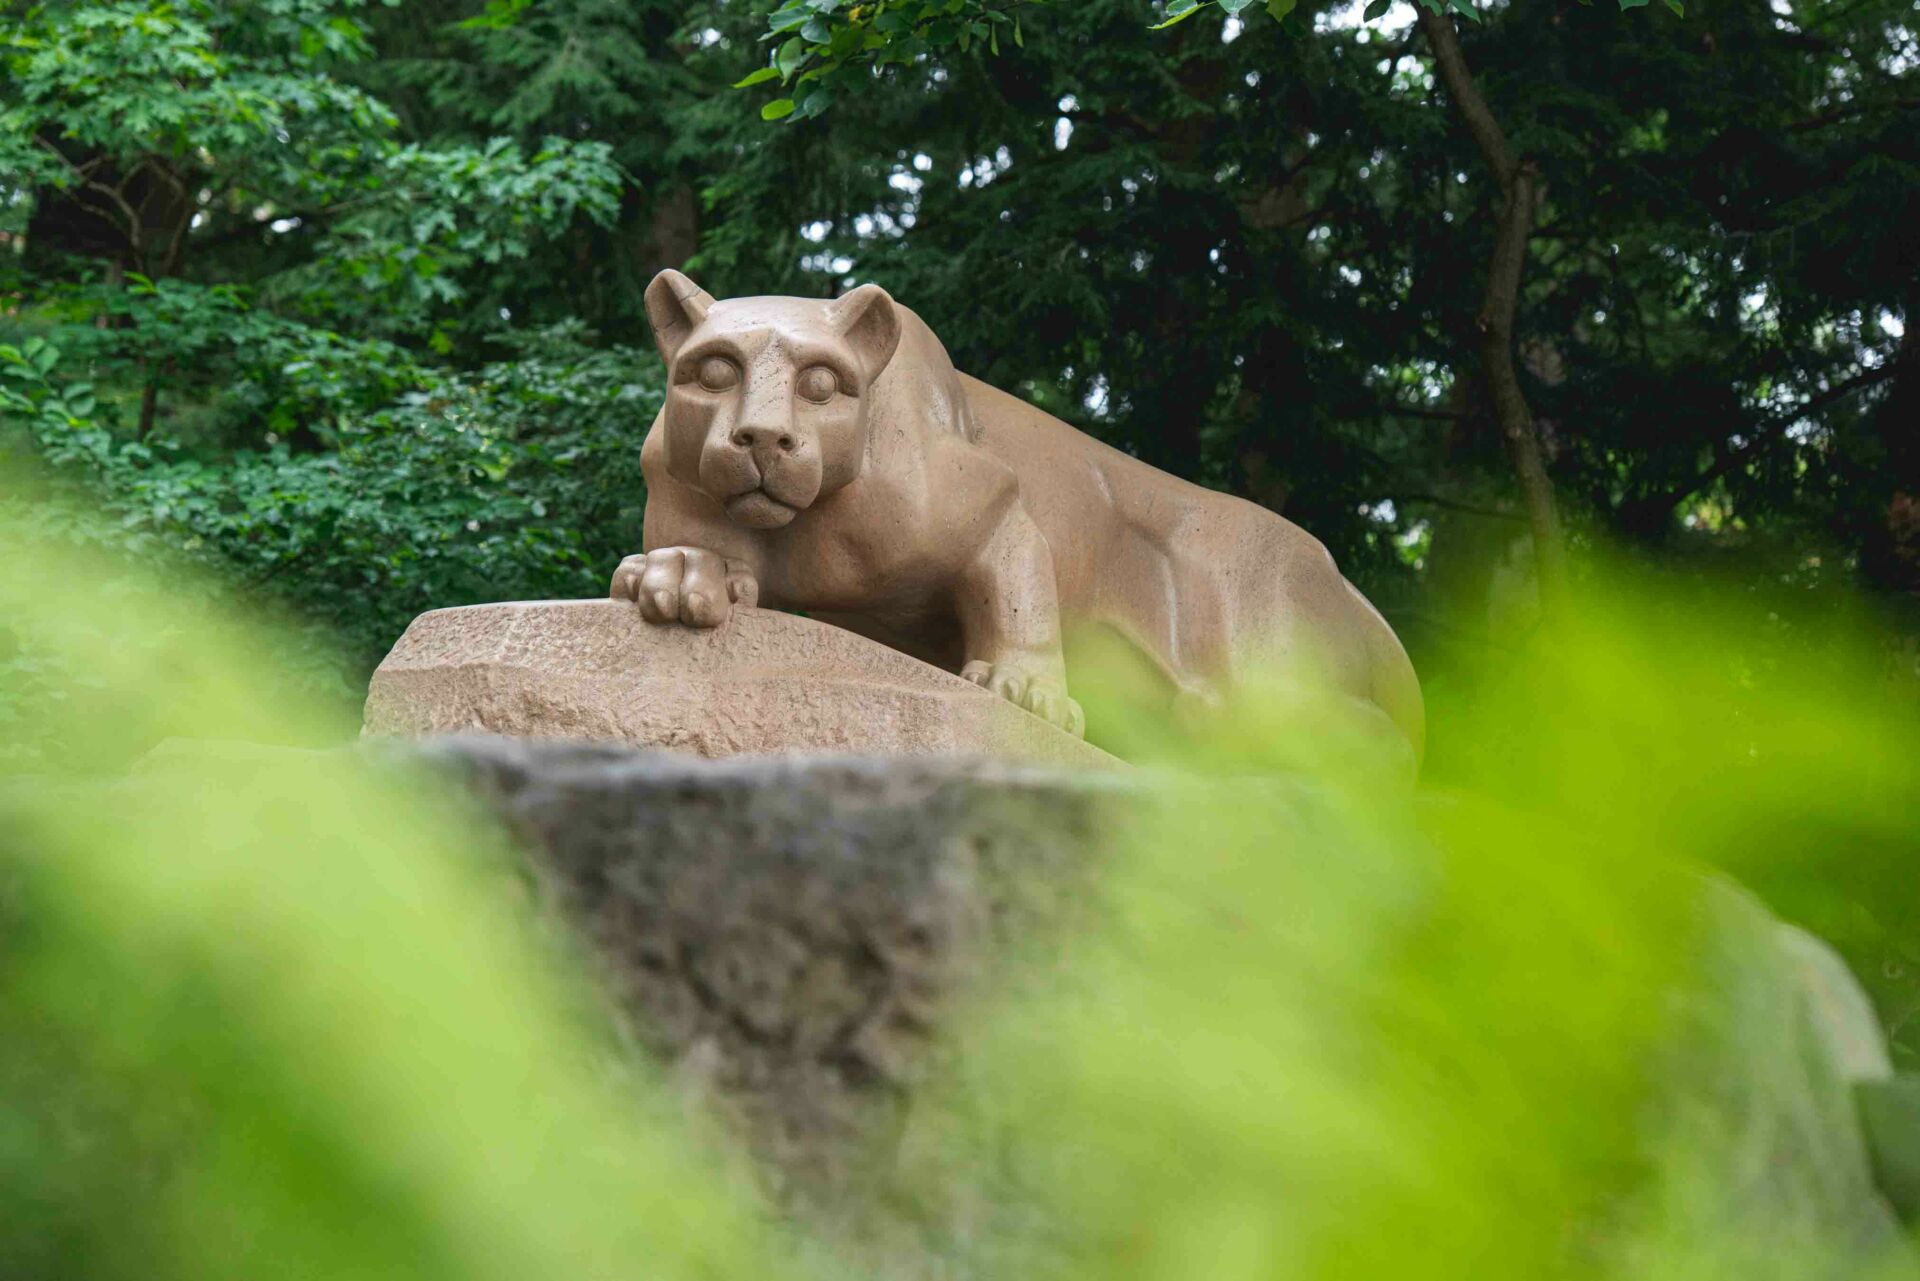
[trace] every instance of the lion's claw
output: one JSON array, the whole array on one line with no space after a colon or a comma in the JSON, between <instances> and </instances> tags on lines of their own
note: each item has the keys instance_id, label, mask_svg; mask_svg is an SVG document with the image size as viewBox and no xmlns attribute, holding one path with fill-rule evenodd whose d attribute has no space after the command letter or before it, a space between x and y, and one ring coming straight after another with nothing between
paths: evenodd
<instances>
[{"instance_id":1,"label":"lion's claw","mask_svg":"<svg viewBox=\"0 0 1920 1281\"><path fill-rule=\"evenodd\" d=\"M1040 677L1031 677L1018 666L975 660L965 664L960 673L962 678L974 683L1038 716L1075 737L1084 737L1085 724L1084 715L1078 703L1070 697L1061 682Z\"/></svg>"}]
</instances>

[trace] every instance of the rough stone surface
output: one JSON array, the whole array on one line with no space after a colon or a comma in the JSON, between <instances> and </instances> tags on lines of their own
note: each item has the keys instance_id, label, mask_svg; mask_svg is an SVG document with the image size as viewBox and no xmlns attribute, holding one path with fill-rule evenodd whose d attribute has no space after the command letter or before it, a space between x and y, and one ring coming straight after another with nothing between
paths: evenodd
<instances>
[{"instance_id":1,"label":"rough stone surface","mask_svg":"<svg viewBox=\"0 0 1920 1281\"><path fill-rule=\"evenodd\" d=\"M942 1016L1003 957L1075 917L1108 826L1119 818L1130 790L1126 775L1091 776L975 762L801 758L709 762L664 753L471 737L440 740L425 750L460 768L527 845L544 891L592 945L613 998L629 1014L634 1037L749 1138L777 1192L803 1188L807 1200L829 1200L883 1172L913 1085L937 1053Z\"/></svg>"},{"instance_id":2,"label":"rough stone surface","mask_svg":"<svg viewBox=\"0 0 1920 1281\"><path fill-rule=\"evenodd\" d=\"M773 610L737 609L725 625L709 629L649 624L631 602L582 600L479 605L430 611L415 620L373 676L365 711L366 734L412 736L481 731L521 737L608 741L719 757L800 751L1001 758L1067 767L1116 768L1122 763L978 686L840 628Z\"/></svg>"}]
</instances>

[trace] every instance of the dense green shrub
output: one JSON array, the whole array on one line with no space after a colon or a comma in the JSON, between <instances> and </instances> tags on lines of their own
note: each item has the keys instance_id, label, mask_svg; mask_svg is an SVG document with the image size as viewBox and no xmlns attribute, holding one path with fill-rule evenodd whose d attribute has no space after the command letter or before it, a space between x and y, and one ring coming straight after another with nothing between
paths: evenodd
<instances>
[{"instance_id":1,"label":"dense green shrub","mask_svg":"<svg viewBox=\"0 0 1920 1281\"><path fill-rule=\"evenodd\" d=\"M350 79L350 68L372 56L359 0L278 0L242 5L203 0L7 5L0 26L0 424L8 452L47 464L28 499L65 498L28 519L82 537L73 512L107 513L118 548L155 561L176 556L220 569L209 581L288 605L309 627L287 663L349 691L415 611L492 596L573 594L599 586L592 559L638 543L637 449L659 382L648 359L619 349L595 350L579 322L493 340L510 318L475 302L475 290L578 222L605 225L616 215L623 178L604 141L553 136L417 139L406 134L398 111Z\"/></svg>"},{"instance_id":2,"label":"dense green shrub","mask_svg":"<svg viewBox=\"0 0 1920 1281\"><path fill-rule=\"evenodd\" d=\"M239 311L254 347L231 343L221 352L241 389L279 380L274 403L306 403L323 409L294 440L270 431L260 446L224 449L165 436L132 440L98 411L90 385L63 378L59 350L43 341L0 350L16 427L13 440L52 464L51 481L85 481L67 500L105 509L121 549L164 557L170 549L215 568L217 580L282 602L294 616L320 626L310 652L289 657L319 678L355 683L417 612L485 600L598 594L620 553L639 548L643 496L638 447L662 396L657 360L651 353L589 347L578 324L501 337L500 359L466 372L416 363L385 343L361 343ZM67 524L61 509L33 502L34 520ZM344 673L333 662L336 645L349 655Z\"/></svg>"}]
</instances>

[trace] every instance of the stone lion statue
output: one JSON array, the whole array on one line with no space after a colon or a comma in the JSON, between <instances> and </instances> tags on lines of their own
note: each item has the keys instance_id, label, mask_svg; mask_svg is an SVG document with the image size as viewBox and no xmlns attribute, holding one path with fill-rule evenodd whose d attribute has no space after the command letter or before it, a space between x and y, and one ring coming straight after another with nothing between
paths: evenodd
<instances>
[{"instance_id":1,"label":"stone lion statue","mask_svg":"<svg viewBox=\"0 0 1920 1281\"><path fill-rule=\"evenodd\" d=\"M1271 511L1166 474L956 370L940 341L917 315L871 284L831 301L782 296L715 300L683 274L666 269L649 284L644 303L670 378L666 402L644 441L645 551L622 562L610 589L654 623L717 627L737 604L802 610L948 669L1076 735L1085 729L1062 656L1062 619L1111 629L1148 658L1175 698L1217 703L1255 663L1304 665L1393 724L1418 754L1423 736L1423 703L1411 663L1387 623L1343 577L1321 542Z\"/></svg>"}]
</instances>

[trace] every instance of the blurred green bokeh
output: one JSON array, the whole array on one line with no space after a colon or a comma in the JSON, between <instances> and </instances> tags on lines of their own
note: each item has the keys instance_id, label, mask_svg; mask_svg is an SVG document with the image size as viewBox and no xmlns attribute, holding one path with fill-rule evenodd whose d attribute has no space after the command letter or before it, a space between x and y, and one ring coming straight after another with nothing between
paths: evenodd
<instances>
[{"instance_id":1,"label":"blurred green bokeh","mask_svg":"<svg viewBox=\"0 0 1920 1281\"><path fill-rule=\"evenodd\" d=\"M89 677L85 700L15 703L16 724L41 739L63 736L62 769L0 783L0 1274L41 1277L346 1277L773 1276L825 1257L833 1274L1163 1277L1907 1275L1891 1220L1867 1183L1839 1035L1873 1045L1883 1030L1833 1010L1831 965L1724 877L1729 872L1838 945L1869 981L1904 1067L1915 1065L1893 958L1918 940L1914 678L1858 620L1753 617L1735 601L1595 569L1580 618L1457 701L1436 689L1430 782L1415 796L1364 770L1322 708L1277 684L1184 738L1108 706L1105 721L1161 765L1153 801L1111 862L1098 926L1068 941L1064 963L971 1013L961 1071L927 1095L895 1189L918 1231L914 1256L842 1239L795 1252L708 1139L601 1020L581 962L538 906L506 841L417 770L345 753L204 749L125 766L163 737L315 744L353 731L290 694L275 670L273 620L212 610L194 582L0 531L0 605L21 646Z\"/></svg>"},{"instance_id":2,"label":"blurred green bokeh","mask_svg":"<svg viewBox=\"0 0 1920 1281\"><path fill-rule=\"evenodd\" d=\"M499 836L404 769L379 770L336 753L253 749L115 781L20 775L0 800L0 1276L341 1277L736 1276L770 1272L751 1219L707 1154L667 1112L643 1113L636 1067L590 1017L575 974L539 923ZM50 648L95 679L68 758L111 767L160 733L280 743L321 741L342 727L290 697L271 665L276 631L267 620L206 612L186 581L129 577L125 567L3 538L8 566L0 606L25 645Z\"/></svg>"}]
</instances>

